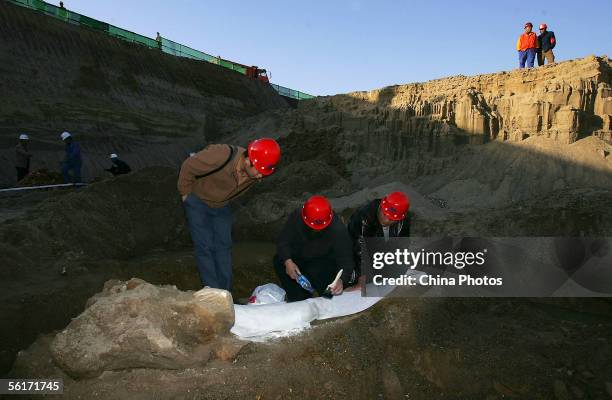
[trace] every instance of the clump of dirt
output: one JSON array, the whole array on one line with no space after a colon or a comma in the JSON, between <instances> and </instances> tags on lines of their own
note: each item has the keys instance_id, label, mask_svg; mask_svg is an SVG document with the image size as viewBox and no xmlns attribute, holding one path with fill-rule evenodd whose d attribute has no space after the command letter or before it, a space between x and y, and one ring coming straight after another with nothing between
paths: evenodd
<instances>
[{"instance_id":1,"label":"clump of dirt","mask_svg":"<svg viewBox=\"0 0 612 400\"><path fill-rule=\"evenodd\" d=\"M179 197L176 191L176 171L170 168L152 167L136 173L99 182L60 196L50 196L48 200L40 203L25 215L6 222L0 228L2 269L0 276L6 278L21 279L58 261L67 262L78 260L98 260L112 258L124 259L141 254L148 249L174 245L184 232L184 219Z\"/></svg>"},{"instance_id":2,"label":"clump of dirt","mask_svg":"<svg viewBox=\"0 0 612 400\"><path fill-rule=\"evenodd\" d=\"M16 185L19 187L24 187L42 185L47 185L60 184L64 183L61 173L54 171L50 171L45 168L30 172L30 173Z\"/></svg>"}]
</instances>

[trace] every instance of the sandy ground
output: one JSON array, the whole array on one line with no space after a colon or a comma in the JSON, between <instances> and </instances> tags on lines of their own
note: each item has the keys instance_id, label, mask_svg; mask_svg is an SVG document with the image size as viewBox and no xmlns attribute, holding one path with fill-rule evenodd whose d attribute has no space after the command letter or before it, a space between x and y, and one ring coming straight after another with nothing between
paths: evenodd
<instances>
[{"instance_id":1,"label":"sandy ground","mask_svg":"<svg viewBox=\"0 0 612 400\"><path fill-rule=\"evenodd\" d=\"M65 393L61 398L76 399L105 398L128 399L274 399L297 398L472 399L528 398L533 399L570 398L607 399L606 384L612 372L610 335L612 319L608 316L571 311L563 307L562 301L555 305L536 303L528 300L450 299L395 299L384 301L372 309L359 315L320 324L300 335L265 344L250 344L243 348L234 362L216 362L203 366L180 371L158 370L135 370L107 372L95 379L74 381L65 376ZM23 354L13 373L18 376L59 376L50 362L47 337L39 340L36 346Z\"/></svg>"},{"instance_id":2,"label":"sandy ground","mask_svg":"<svg viewBox=\"0 0 612 400\"><path fill-rule=\"evenodd\" d=\"M320 323L299 335L266 343L250 343L242 349L234 362L216 361L207 365L179 371L142 369L106 372L98 378L76 381L65 375L53 365L48 348L52 335L42 335L33 346L22 352L9 376L16 377L63 377L65 385L64 399L283 399L288 398L475 399L523 398L536 399L606 399L606 384L612 375L612 303L599 299L552 299L544 301L533 299L413 299L387 299L362 314ZM173 282L183 290L198 288L192 251L186 250L172 253L157 252L112 267L112 273L126 278L135 275L148 278L153 282ZM247 295L252 287L275 279L268 262L275 249L272 243L239 243L235 248L235 297ZM85 275L69 270L67 275L59 277L74 300L86 289Z\"/></svg>"}]
</instances>

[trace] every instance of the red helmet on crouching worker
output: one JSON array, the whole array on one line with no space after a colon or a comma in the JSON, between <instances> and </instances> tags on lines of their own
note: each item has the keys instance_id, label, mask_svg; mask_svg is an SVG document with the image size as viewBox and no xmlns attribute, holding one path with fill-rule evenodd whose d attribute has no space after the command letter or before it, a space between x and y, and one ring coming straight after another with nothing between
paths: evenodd
<instances>
[{"instance_id":1,"label":"red helmet on crouching worker","mask_svg":"<svg viewBox=\"0 0 612 400\"><path fill-rule=\"evenodd\" d=\"M381 208L386 217L394 221L399 221L405 218L410 206L409 198L403 193L398 191L388 194L381 202Z\"/></svg>"},{"instance_id":2,"label":"red helmet on crouching worker","mask_svg":"<svg viewBox=\"0 0 612 400\"><path fill-rule=\"evenodd\" d=\"M330 224L333 218L333 211L330 203L324 196L314 195L309 198L304 204L302 208L302 220L307 226L315 230L323 230Z\"/></svg>"},{"instance_id":3,"label":"red helmet on crouching worker","mask_svg":"<svg viewBox=\"0 0 612 400\"><path fill-rule=\"evenodd\" d=\"M280 146L278 144L274 139L268 138L262 138L253 141L248 145L247 152L249 160L251 161L253 165L262 175L266 176L271 174L274 172L276 164L279 162L281 154Z\"/></svg>"}]
</instances>

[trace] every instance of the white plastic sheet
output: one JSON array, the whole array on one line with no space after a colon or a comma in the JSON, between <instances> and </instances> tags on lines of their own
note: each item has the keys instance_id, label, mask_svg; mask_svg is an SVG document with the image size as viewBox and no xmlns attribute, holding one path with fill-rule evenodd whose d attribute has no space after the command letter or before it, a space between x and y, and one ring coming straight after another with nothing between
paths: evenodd
<instances>
[{"instance_id":1,"label":"white plastic sheet","mask_svg":"<svg viewBox=\"0 0 612 400\"><path fill-rule=\"evenodd\" d=\"M309 327L311 322L318 317L318 311L309 300L290 303L281 303L267 304L255 306L243 305L235 305L235 323L231 330L232 333L242 338L248 338L263 337L274 332L287 333Z\"/></svg>"},{"instance_id":2,"label":"white plastic sheet","mask_svg":"<svg viewBox=\"0 0 612 400\"><path fill-rule=\"evenodd\" d=\"M385 286L375 286L369 283L368 290L375 290L381 297L361 297L361 291L345 292L330 299L319 297L291 303L280 303L259 305L255 307L246 305L235 305L235 323L231 332L241 338L256 341L263 341L273 338L292 335L310 327L310 323L315 320L321 320L350 315L366 310L378 302L395 287ZM423 272L413 271L407 273L421 274Z\"/></svg>"},{"instance_id":3,"label":"white plastic sheet","mask_svg":"<svg viewBox=\"0 0 612 400\"><path fill-rule=\"evenodd\" d=\"M284 302L286 294L285 290L273 283L269 283L264 285L259 286L253 291L252 295L249 299L249 305L257 305L272 304L277 303Z\"/></svg>"}]
</instances>

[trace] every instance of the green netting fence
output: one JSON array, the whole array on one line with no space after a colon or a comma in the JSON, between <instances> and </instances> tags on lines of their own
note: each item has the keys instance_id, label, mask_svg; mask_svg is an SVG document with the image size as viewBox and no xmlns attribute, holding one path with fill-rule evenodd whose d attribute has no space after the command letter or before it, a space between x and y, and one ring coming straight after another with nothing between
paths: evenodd
<instances>
[{"instance_id":1,"label":"green netting fence","mask_svg":"<svg viewBox=\"0 0 612 400\"><path fill-rule=\"evenodd\" d=\"M159 41L112 25L45 2L41 0L7 0L10 2L45 14L72 24L86 27L126 41L145 46L152 49L157 49L169 54L179 57L183 57L215 64L242 74L246 74L246 68L244 65L235 63L221 58L210 55L181 44L162 37ZM275 84L270 84L280 95L300 100L305 99L313 98L314 96Z\"/></svg>"},{"instance_id":2,"label":"green netting fence","mask_svg":"<svg viewBox=\"0 0 612 400\"><path fill-rule=\"evenodd\" d=\"M162 37L159 45L162 51L179 57L184 57L216 64L240 73L244 75L246 72L246 67L221 58L210 55Z\"/></svg>"}]
</instances>

